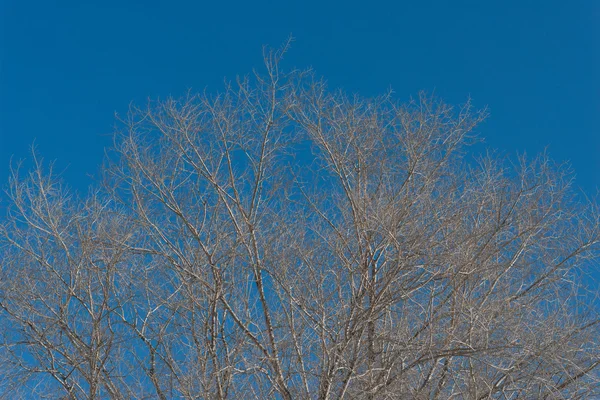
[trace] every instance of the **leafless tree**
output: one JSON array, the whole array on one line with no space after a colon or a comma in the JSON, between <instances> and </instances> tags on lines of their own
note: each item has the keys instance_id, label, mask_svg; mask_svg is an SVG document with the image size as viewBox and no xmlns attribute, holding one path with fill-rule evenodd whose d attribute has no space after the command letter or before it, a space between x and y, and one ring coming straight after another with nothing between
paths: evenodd
<instances>
[{"instance_id":1,"label":"leafless tree","mask_svg":"<svg viewBox=\"0 0 600 400\"><path fill-rule=\"evenodd\" d=\"M29 176L15 168L8 192L11 202L1 227L0 318L0 394L5 398L133 398L430 399L582 399L600 396L600 322L596 288L588 272L598 269L600 217L596 203L575 194L569 172L543 156L511 163L493 154L471 159L467 146L474 141L474 130L487 114L473 110L470 102L456 109L425 95L401 106L388 94L371 100L330 90L310 72L280 72L281 51L266 54L266 72L228 85L220 95L190 95L183 99L151 102L146 108L133 108L116 134L115 149L105 168L105 185L85 196L71 195L39 161Z\"/></svg>"}]
</instances>

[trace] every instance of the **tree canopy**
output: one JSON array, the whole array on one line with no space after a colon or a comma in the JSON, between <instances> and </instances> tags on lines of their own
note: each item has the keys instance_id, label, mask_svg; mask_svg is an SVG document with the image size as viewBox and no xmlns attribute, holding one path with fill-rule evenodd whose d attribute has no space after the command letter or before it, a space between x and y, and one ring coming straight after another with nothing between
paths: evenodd
<instances>
[{"instance_id":1,"label":"tree canopy","mask_svg":"<svg viewBox=\"0 0 600 400\"><path fill-rule=\"evenodd\" d=\"M216 95L202 94L151 102L145 107L133 107L115 134L115 145L103 169L103 182L84 195L71 192L38 157L30 173L15 167L8 191L10 204L0 227L0 395L82 399L168 398L445 399L590 398L599 394L600 329L596 286L587 273L598 268L600 221L597 202L576 196L569 171L543 155L510 162L492 153L466 159L478 125L487 115L469 103L455 108L424 94L406 104L398 104L391 93L368 99L331 90L310 71L280 71L281 52L266 53L266 72L238 80Z\"/></svg>"}]
</instances>

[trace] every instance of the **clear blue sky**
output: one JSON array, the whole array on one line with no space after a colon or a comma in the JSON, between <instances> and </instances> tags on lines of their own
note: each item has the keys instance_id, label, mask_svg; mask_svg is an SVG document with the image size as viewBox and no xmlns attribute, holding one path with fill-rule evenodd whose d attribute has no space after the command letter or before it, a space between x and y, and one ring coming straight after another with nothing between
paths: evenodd
<instances>
[{"instance_id":1,"label":"clear blue sky","mask_svg":"<svg viewBox=\"0 0 600 400\"><path fill-rule=\"evenodd\" d=\"M6 184L10 156L25 158L34 139L41 154L47 159L57 159L67 181L81 189L91 182L85 175L96 173L103 157L103 148L110 145L115 112L124 113L130 102L142 103L149 97L181 96L188 88L199 91L219 89L224 78L233 78L261 65L261 46L267 44L278 46L292 33L296 40L283 65L289 68L311 66L333 86L371 97L392 87L401 101L421 90L432 91L452 104L462 102L470 95L477 106L489 106L491 116L479 130L488 145L510 155L519 152L538 153L548 146L551 156L559 161L570 161L577 174L577 184L592 195L600 185L600 1L577 1L360 1L156 1L112 0L94 1L0 0L0 185Z\"/></svg>"}]
</instances>

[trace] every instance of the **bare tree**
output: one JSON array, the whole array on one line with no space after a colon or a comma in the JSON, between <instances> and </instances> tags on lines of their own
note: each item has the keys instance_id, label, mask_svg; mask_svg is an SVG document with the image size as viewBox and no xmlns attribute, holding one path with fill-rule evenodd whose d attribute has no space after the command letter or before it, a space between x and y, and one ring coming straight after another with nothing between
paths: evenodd
<instances>
[{"instance_id":1,"label":"bare tree","mask_svg":"<svg viewBox=\"0 0 600 400\"><path fill-rule=\"evenodd\" d=\"M569 172L542 156L511 163L491 154L466 162L467 147L474 139L473 131L486 115L466 104L456 109L424 95L406 105L397 104L389 94L371 100L330 90L310 72L281 73L278 65L284 51L266 54L266 74L239 80L217 96L190 95L183 99L152 102L145 108L133 108L116 135L115 150L105 169L105 185L85 197L71 196L39 162L28 177L15 170L9 189L11 205L1 229L0 321L3 333L0 349L0 393L7 399L34 394L41 398L266 398L563 399L592 398L600 395L600 323L596 289L587 273L597 267L600 220L597 203L576 197Z\"/></svg>"}]
</instances>

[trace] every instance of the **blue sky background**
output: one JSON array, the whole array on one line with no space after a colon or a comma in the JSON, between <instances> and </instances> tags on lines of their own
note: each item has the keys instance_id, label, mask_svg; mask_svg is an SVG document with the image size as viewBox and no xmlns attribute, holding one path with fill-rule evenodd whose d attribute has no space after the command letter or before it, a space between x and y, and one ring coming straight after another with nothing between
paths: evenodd
<instances>
[{"instance_id":1,"label":"blue sky background","mask_svg":"<svg viewBox=\"0 0 600 400\"><path fill-rule=\"evenodd\" d=\"M589 194L595 194L600 184L600 1L577 1L356 1L170 1L112 0L96 1L0 0L0 186L6 186L10 157L26 158L33 140L44 158L55 159L66 180L75 188L84 188L92 182L88 176L97 172L106 146L110 146L115 112L123 114L131 102L144 103L148 97L182 96L187 90L220 90L223 80L261 67L263 44L279 46L291 33L296 39L283 67L314 68L330 85L371 97L392 88L403 101L422 90L433 92L454 105L472 97L477 107L489 106L491 116L478 130L488 146L510 155L517 152L540 153L547 145L551 156L558 161L570 161L577 174L577 183Z\"/></svg>"}]
</instances>

